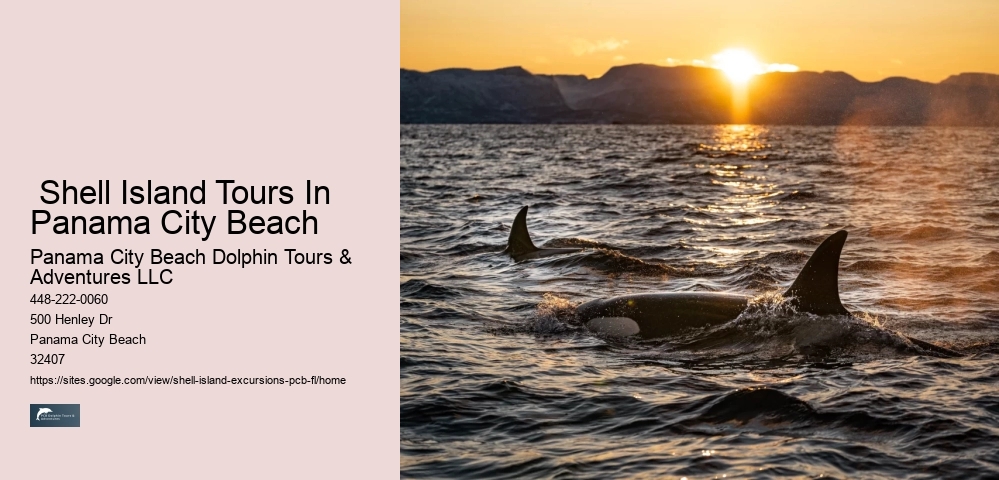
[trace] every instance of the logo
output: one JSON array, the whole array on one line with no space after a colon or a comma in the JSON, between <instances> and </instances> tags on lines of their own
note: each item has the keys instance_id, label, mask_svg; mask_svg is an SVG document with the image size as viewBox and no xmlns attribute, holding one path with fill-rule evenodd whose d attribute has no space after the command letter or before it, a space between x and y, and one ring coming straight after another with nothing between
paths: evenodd
<instances>
[{"instance_id":1,"label":"logo","mask_svg":"<svg viewBox=\"0 0 999 480\"><path fill-rule=\"evenodd\" d=\"M30 404L30 410L31 414L30 421L30 427L80 427L80 404Z\"/></svg>"}]
</instances>

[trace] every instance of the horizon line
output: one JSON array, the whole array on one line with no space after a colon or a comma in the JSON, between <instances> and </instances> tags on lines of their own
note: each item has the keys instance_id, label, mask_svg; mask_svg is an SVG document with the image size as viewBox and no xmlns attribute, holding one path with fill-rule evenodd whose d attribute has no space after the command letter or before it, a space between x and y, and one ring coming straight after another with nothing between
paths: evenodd
<instances>
[{"instance_id":1,"label":"horizon line","mask_svg":"<svg viewBox=\"0 0 999 480\"><path fill-rule=\"evenodd\" d=\"M407 70L425 74L445 70L465 70L485 72L520 68L532 75L551 76L562 76L583 77L589 80L597 79L607 75L611 71L617 68L636 66L648 66L667 69L683 67L687 68L721 70L707 65L663 65L652 63L638 62L612 66L599 76L590 77L585 74L561 73L536 73L521 65L513 65L502 67L476 69L478 68L456 66L439 68L431 70L422 70L400 66L400 70ZM866 83L875 83L894 78L900 78L930 84L938 84L951 78L966 74L979 75L989 75L999 77L999 73L976 71L968 71L951 74L939 82L935 82L897 75L884 77L878 80L869 81L860 79L846 71L838 70L825 70L821 71L807 70L799 70L792 72L782 72L778 71L761 73L753 76L757 77L775 73L791 74L800 73L814 73L818 74L839 73L847 75L859 82Z\"/></svg>"}]
</instances>

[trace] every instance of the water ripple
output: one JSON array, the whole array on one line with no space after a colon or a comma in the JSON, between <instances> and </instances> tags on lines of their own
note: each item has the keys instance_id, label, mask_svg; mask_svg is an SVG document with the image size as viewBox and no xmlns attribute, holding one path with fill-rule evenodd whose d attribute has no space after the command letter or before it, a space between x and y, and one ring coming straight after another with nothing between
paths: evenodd
<instances>
[{"instance_id":1,"label":"water ripple","mask_svg":"<svg viewBox=\"0 0 999 480\"><path fill-rule=\"evenodd\" d=\"M944 128L689 126L401 126L400 213L400 475L409 478L691 478L752 477L996 478L999 474L999 200L999 129ZM587 332L574 317L574 305L596 298L657 291L715 291L751 294L754 306L735 321L653 341L604 338ZM841 298L854 317L816 317L796 312L774 294L786 288L818 243L841 227L850 231L840 270ZM532 206L528 224L537 245L579 248L580 252L516 263L502 254L514 213L526 203ZM959 358L938 358L907 337L927 340L962 352Z\"/></svg>"}]
</instances>

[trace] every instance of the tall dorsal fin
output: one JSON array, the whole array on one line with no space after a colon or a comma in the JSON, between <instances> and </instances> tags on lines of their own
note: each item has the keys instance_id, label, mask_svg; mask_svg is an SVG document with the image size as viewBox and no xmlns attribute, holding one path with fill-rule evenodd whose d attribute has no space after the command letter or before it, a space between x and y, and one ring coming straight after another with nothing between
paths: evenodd
<instances>
[{"instance_id":1,"label":"tall dorsal fin","mask_svg":"<svg viewBox=\"0 0 999 480\"><path fill-rule=\"evenodd\" d=\"M838 291L838 269L840 255L848 234L842 229L830 236L820 244L801 271L789 289L784 293L784 297L792 297L799 310L819 315L839 314L848 315L849 313L840 302Z\"/></svg>"},{"instance_id":2,"label":"tall dorsal fin","mask_svg":"<svg viewBox=\"0 0 999 480\"><path fill-rule=\"evenodd\" d=\"M512 256L518 256L539 250L533 243L528 232L526 221L527 213L529 206L524 206L518 213L514 220L505 252Z\"/></svg>"}]
</instances>

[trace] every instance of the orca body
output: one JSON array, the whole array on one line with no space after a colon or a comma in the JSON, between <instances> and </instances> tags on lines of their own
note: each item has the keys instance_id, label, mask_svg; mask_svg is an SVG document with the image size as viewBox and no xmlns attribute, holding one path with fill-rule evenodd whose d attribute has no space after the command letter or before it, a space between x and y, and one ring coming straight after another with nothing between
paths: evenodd
<instances>
[{"instance_id":1,"label":"orca body","mask_svg":"<svg viewBox=\"0 0 999 480\"><path fill-rule=\"evenodd\" d=\"M587 302L577 307L577 317L591 330L612 335L616 332L632 332L626 335L637 334L644 338L655 338L669 336L684 330L722 324L735 319L748 307L750 297L741 295L705 292L674 292L664 293L634 294ZM838 293L838 266L840 254L847 236L847 231L839 231L829 237L817 248L784 296L800 311L821 315L850 315L841 304ZM635 325L628 324L624 319L632 321Z\"/></svg>"},{"instance_id":2,"label":"orca body","mask_svg":"<svg viewBox=\"0 0 999 480\"><path fill-rule=\"evenodd\" d=\"M513 223L510 234L507 247L503 252L508 254L517 262L530 259L580 252L583 248L539 248L534 245L527 230L526 217L529 206L524 206L518 213Z\"/></svg>"},{"instance_id":3,"label":"orca body","mask_svg":"<svg viewBox=\"0 0 999 480\"><path fill-rule=\"evenodd\" d=\"M590 301L578 306L576 310L577 317L589 330L608 336L638 336L646 339L667 337L691 328L700 328L722 324L736 319L749 305L750 297L736 294L701 292L671 292L627 295ZM824 240L810 258L784 296L798 311L819 315L851 315L841 304L838 292L838 268L840 255L848 233L841 230ZM914 344L939 356L948 357L961 356L957 352L920 340L906 337Z\"/></svg>"},{"instance_id":4,"label":"orca body","mask_svg":"<svg viewBox=\"0 0 999 480\"><path fill-rule=\"evenodd\" d=\"M595 300L580 305L576 310L577 316L589 330L611 336L628 336L637 334L644 338L656 338L670 336L687 329L721 324L735 319L747 308L750 297L740 295L703 292L691 293L679 292L626 295L607 299Z\"/></svg>"}]
</instances>

